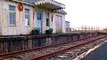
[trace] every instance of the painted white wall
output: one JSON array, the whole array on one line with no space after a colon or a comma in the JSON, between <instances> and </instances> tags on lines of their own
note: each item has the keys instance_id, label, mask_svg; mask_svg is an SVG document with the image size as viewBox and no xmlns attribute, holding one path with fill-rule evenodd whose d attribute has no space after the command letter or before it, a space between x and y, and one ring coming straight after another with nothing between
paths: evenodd
<instances>
[{"instance_id":1,"label":"painted white wall","mask_svg":"<svg viewBox=\"0 0 107 60\"><path fill-rule=\"evenodd\" d=\"M26 27L24 21L25 23L24 16L24 8L23 10L22 12L19 12L17 6L19 5L17 3L9 2L5 1L4 3L6 7L6 9L1 10L4 12L2 13L6 15L1 15L3 16L2 21L2 34L5 35L14 35L25 34L29 34L31 31L33 27L33 8L28 6L23 5L25 6L23 7L25 8L29 8L30 10L30 26ZM11 27L9 24L9 5L13 5L16 6L16 25Z\"/></svg>"},{"instance_id":2,"label":"painted white wall","mask_svg":"<svg viewBox=\"0 0 107 60\"><path fill-rule=\"evenodd\" d=\"M1 24L2 16L2 10L3 6L2 8L2 2L0 0L0 13L1 11L0 16L0 36L2 33L2 22Z\"/></svg>"},{"instance_id":3,"label":"painted white wall","mask_svg":"<svg viewBox=\"0 0 107 60\"><path fill-rule=\"evenodd\" d=\"M43 12L43 18L42 22L43 20L42 25L42 32L45 33L45 29L46 30L50 28L53 28L53 32L56 33L56 29L59 28L54 24L56 24L55 19L56 21L56 15L58 15L62 16L62 26L63 24L62 28L62 32L65 32L65 15L60 14L58 13L54 13L45 9L41 9L37 8L34 9L34 8L30 6L24 5L24 8L22 12L19 12L17 7L18 5L18 3L16 3L5 1L1 2L1 0L0 1L0 11L2 11L2 13L0 13L0 25L1 23L0 28L0 32L3 32L1 33L0 34L5 35L15 35L24 34L28 34L32 31L31 30L37 27L37 23L36 25L37 20L36 11L39 10ZM16 25L12 27L10 26L9 25L9 5L13 5L16 6ZM30 26L26 27L25 24L25 19L24 21L25 17L24 14L25 16L25 10L24 12L25 9L26 8L30 9ZM47 27L46 24L46 13L48 13L48 11L50 15L49 19L50 17L49 21L50 19L50 27ZM53 22L52 22L51 18L52 20L52 14L53 16ZM34 15L36 16L33 16Z\"/></svg>"}]
</instances>

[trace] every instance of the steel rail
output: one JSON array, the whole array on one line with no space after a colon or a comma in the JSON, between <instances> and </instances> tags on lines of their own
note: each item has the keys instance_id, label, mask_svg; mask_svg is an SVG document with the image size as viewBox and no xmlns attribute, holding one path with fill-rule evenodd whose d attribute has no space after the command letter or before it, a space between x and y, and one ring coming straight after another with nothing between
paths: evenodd
<instances>
[{"instance_id":1,"label":"steel rail","mask_svg":"<svg viewBox=\"0 0 107 60\"><path fill-rule=\"evenodd\" d=\"M99 37L95 37L94 39L90 39L81 43L77 44L76 44L73 46L68 47L68 48L56 51L45 55L34 58L28 59L29 60L46 60L46 59L51 57L54 56L61 54L68 51L76 48L82 46L93 42L100 39L105 37L106 36L101 36Z\"/></svg>"}]
</instances>

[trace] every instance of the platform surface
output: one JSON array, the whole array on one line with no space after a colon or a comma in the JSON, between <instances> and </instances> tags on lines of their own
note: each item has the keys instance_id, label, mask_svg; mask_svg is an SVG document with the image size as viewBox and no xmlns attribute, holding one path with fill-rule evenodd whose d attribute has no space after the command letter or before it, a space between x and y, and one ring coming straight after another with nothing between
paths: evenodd
<instances>
[{"instance_id":1,"label":"platform surface","mask_svg":"<svg viewBox=\"0 0 107 60\"><path fill-rule=\"evenodd\" d=\"M94 51L92 52L84 58L80 60L107 60L107 42L105 43Z\"/></svg>"}]
</instances>

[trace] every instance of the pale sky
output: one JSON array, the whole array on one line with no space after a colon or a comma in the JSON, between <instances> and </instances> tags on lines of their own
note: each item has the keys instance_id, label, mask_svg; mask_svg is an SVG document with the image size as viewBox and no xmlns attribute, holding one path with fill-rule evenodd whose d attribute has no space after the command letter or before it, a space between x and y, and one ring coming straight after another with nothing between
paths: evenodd
<instances>
[{"instance_id":1,"label":"pale sky","mask_svg":"<svg viewBox=\"0 0 107 60\"><path fill-rule=\"evenodd\" d=\"M78 27L86 25L89 26L96 26L103 27L107 27L107 0L55 0L58 1L66 5L66 7L65 11L67 12L66 19L68 21L70 21L71 27Z\"/></svg>"}]
</instances>

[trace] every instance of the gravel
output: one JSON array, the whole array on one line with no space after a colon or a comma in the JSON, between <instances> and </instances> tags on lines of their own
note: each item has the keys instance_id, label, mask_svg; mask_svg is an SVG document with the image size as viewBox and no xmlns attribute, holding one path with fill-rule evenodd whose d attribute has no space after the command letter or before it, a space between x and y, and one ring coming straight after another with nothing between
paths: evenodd
<instances>
[{"instance_id":1,"label":"gravel","mask_svg":"<svg viewBox=\"0 0 107 60\"><path fill-rule=\"evenodd\" d=\"M91 49L100 44L104 42L106 40L101 39L103 40L98 40L95 42L82 46L77 48L64 53L65 54L63 54L56 56L52 57L46 60L72 60L76 58L76 57L89 50L90 49ZM62 57L61 58L61 56L62 56ZM66 58L65 59L65 57L66 57Z\"/></svg>"}]
</instances>

